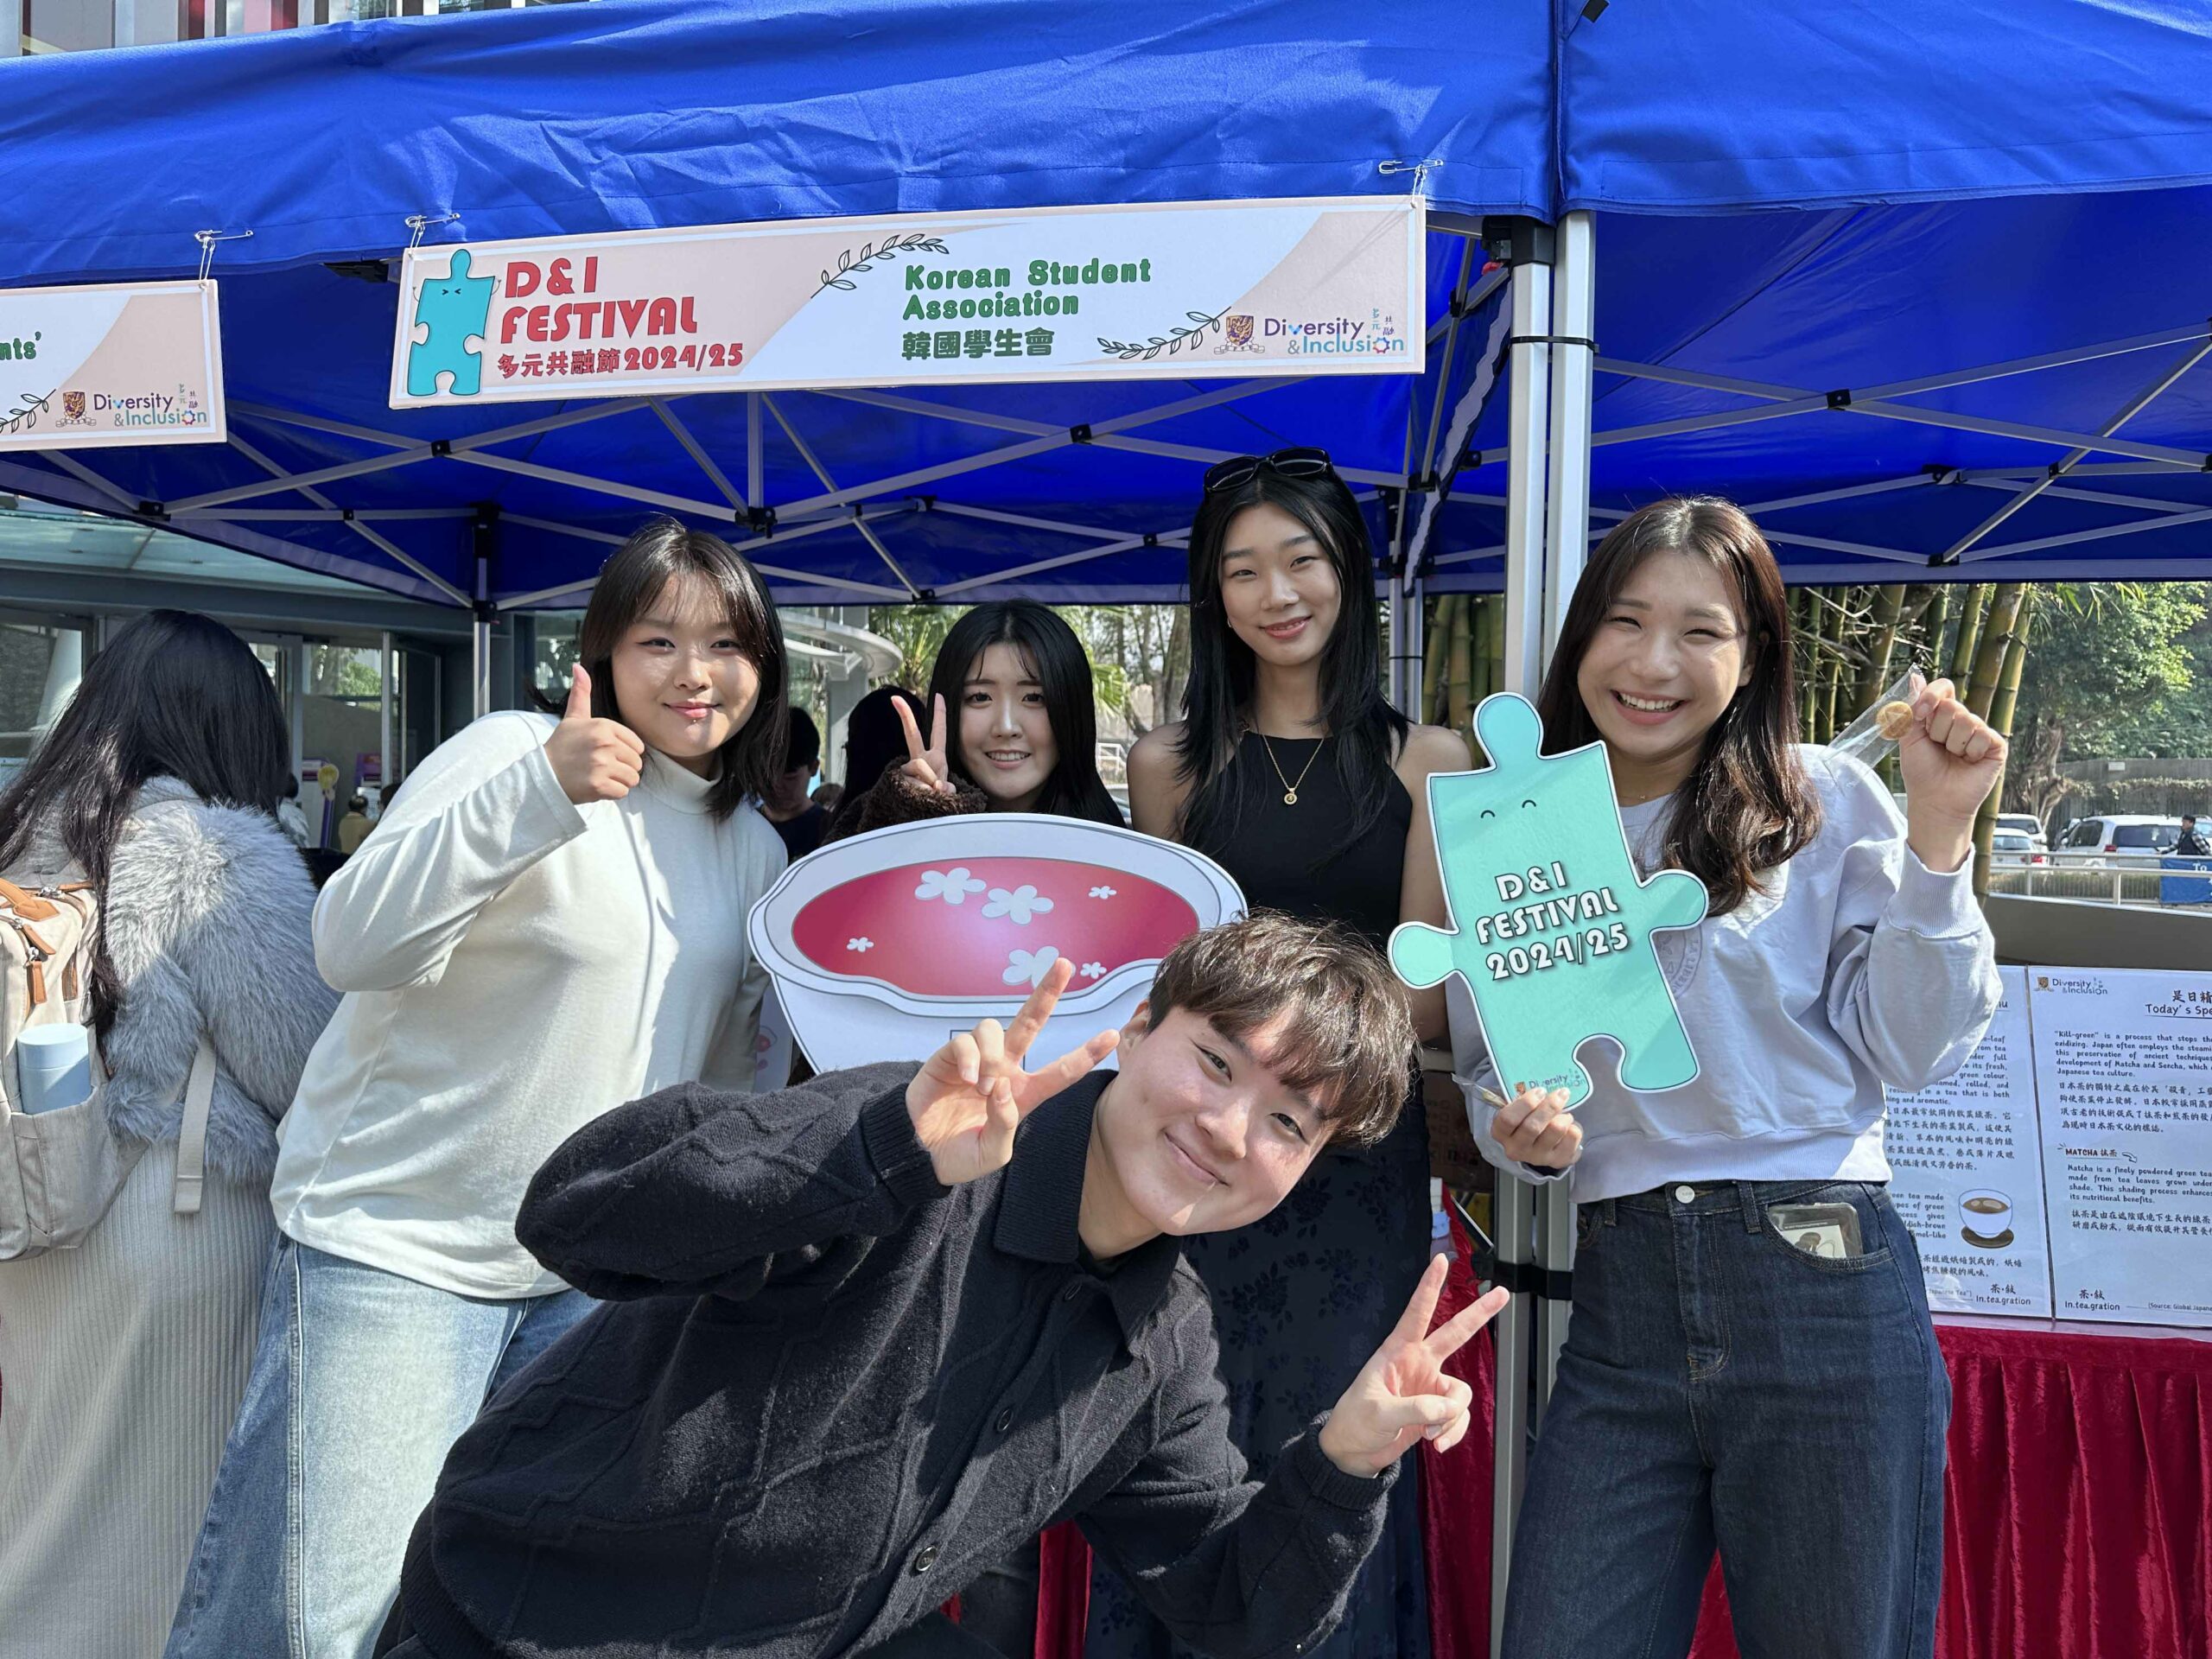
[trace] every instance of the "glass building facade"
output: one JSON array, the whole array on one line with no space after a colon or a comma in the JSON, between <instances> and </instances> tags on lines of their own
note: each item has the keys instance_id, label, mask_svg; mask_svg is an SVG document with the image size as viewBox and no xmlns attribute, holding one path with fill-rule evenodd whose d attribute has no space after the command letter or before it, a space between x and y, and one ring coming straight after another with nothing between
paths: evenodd
<instances>
[{"instance_id":1,"label":"glass building facade","mask_svg":"<svg viewBox=\"0 0 2212 1659\"><path fill-rule=\"evenodd\" d=\"M440 14L519 9L525 4L561 3L567 0L0 0L0 59L56 52L92 50L267 32L332 22Z\"/></svg>"}]
</instances>

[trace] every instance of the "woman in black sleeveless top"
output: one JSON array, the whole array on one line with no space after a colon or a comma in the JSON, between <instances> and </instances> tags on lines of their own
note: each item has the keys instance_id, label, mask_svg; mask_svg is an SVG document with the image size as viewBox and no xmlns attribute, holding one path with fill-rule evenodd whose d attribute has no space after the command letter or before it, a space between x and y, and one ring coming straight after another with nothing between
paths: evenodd
<instances>
[{"instance_id":1,"label":"woman in black sleeveless top","mask_svg":"<svg viewBox=\"0 0 2212 1659\"><path fill-rule=\"evenodd\" d=\"M1138 830L1182 841L1218 861L1237 880L1251 906L1344 922L1381 947L1400 920L1446 921L1425 797L1427 774L1471 766L1465 743L1443 728L1410 725L1382 696L1371 551L1357 503L1321 450L1294 449L1222 463L1211 471L1190 540L1192 670L1183 721L1147 734L1129 758L1133 815ZM1279 1448L1330 1405L1342 1376L1389 1331L1428 1258L1427 1122L1416 1105L1382 1144L1364 1153L1325 1153L1295 1192L1265 1221L1235 1235L1186 1240L1185 1254L1208 1282L1237 1440L1255 1472L1265 1473ZM1335 1634L1314 1653L1333 1659L1424 1659L1429 1649L1416 1480L1410 1463L1392 1495L1390 1521ZM1095 1568L1087 1659L1164 1659L1176 1645L1106 1568ZM1407 992L1419 1029L1430 1039L1444 1033L1441 994Z\"/></svg>"}]
</instances>

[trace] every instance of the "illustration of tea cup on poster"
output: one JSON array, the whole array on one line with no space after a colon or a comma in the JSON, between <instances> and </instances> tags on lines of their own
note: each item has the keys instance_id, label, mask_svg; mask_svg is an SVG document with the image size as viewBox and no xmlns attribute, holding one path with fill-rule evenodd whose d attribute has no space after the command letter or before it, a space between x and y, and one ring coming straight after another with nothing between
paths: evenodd
<instances>
[{"instance_id":1,"label":"illustration of tea cup on poster","mask_svg":"<svg viewBox=\"0 0 2212 1659\"><path fill-rule=\"evenodd\" d=\"M2012 1224L2012 1202L2008 1195L1994 1189L1983 1188L1968 1191L1960 1198L1961 1236L1968 1243L1989 1249L2002 1249L2013 1242Z\"/></svg>"},{"instance_id":2,"label":"illustration of tea cup on poster","mask_svg":"<svg viewBox=\"0 0 2212 1659\"><path fill-rule=\"evenodd\" d=\"M1185 937L1244 914L1243 894L1221 867L1187 849L1123 829L1041 815L992 813L906 823L836 842L794 863L751 913L750 941L772 976L792 1036L817 1071L887 1060L919 1059L986 1016L1007 1020L1061 957L1075 963L1075 975L1027 1057L1033 1069L1064 1054L1105 1028L1123 1027L1149 993L1158 963Z\"/></svg>"}]
</instances>

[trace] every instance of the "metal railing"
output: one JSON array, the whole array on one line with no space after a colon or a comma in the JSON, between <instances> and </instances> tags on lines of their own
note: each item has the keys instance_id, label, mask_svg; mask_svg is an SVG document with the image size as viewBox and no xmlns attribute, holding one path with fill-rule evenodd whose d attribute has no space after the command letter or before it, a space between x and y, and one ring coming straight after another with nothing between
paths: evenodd
<instances>
[{"instance_id":1,"label":"metal railing","mask_svg":"<svg viewBox=\"0 0 2212 1659\"><path fill-rule=\"evenodd\" d=\"M2197 870L2212 876L2212 860L2192 861L2184 869L2165 868L2166 861L2156 855L2139 856L2110 855L2096 864L2052 859L2046 855L1997 855L1991 861L1990 891L2026 896L2069 899L2121 905L2160 906L2162 880Z\"/></svg>"}]
</instances>

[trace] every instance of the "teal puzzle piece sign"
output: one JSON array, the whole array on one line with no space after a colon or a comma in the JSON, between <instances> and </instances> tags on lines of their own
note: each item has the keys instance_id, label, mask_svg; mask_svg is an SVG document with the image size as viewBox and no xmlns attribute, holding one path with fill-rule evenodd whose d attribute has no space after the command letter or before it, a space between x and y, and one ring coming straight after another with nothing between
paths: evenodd
<instances>
[{"instance_id":1,"label":"teal puzzle piece sign","mask_svg":"<svg viewBox=\"0 0 2212 1659\"><path fill-rule=\"evenodd\" d=\"M1654 930L1693 927L1703 919L1708 901L1701 882L1684 871L1663 871L1641 880L1623 830L1602 742L1555 756L1541 756L1541 722L1526 699L1506 693L1486 697L1475 714L1476 732L1492 764L1476 772L1433 775L1427 781L1435 839L1452 927L1408 922L1392 933L1389 954L1399 976L1415 988L1429 988L1457 972L1471 989L1489 1049L1509 1092L1515 1083L1568 1090L1571 1105L1588 1098L1592 1083L1577 1054L1590 1039L1605 1037L1621 1046L1620 1082L1632 1090L1665 1090L1690 1083L1699 1068L1650 938Z\"/></svg>"},{"instance_id":2,"label":"teal puzzle piece sign","mask_svg":"<svg viewBox=\"0 0 2212 1659\"><path fill-rule=\"evenodd\" d=\"M473 257L466 247L454 250L445 278L425 277L420 287L413 315L414 326L426 329L425 338L410 343L406 385L410 396L430 396L441 390L436 383L441 373L451 374L451 394L471 397L480 394L483 344L497 276L472 276ZM477 340L477 349L471 350L468 340Z\"/></svg>"}]
</instances>

